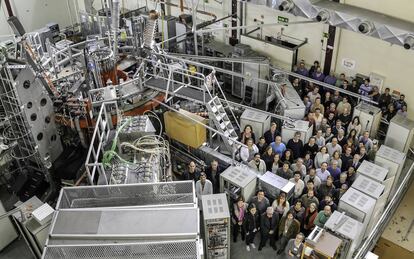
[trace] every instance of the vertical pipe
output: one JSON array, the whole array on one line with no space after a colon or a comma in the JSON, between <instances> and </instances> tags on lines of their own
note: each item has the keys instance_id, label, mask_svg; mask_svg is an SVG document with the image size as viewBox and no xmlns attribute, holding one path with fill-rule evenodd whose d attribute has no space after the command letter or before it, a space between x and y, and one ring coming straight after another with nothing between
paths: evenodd
<instances>
[{"instance_id":1,"label":"vertical pipe","mask_svg":"<svg viewBox=\"0 0 414 259\"><path fill-rule=\"evenodd\" d=\"M14 14L12 10L11 5L9 0L6 0L4 1L6 6L7 12L9 17L14 16Z\"/></svg>"}]
</instances>

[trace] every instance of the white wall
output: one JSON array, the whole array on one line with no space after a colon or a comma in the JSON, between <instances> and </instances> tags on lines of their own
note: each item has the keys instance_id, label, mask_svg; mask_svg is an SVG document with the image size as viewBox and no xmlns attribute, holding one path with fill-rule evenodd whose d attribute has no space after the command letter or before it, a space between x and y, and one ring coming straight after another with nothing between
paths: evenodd
<instances>
[{"instance_id":1,"label":"white wall","mask_svg":"<svg viewBox=\"0 0 414 259\"><path fill-rule=\"evenodd\" d=\"M320 60L323 55L324 42L323 32L327 30L327 26L320 23L315 23L313 24L301 24L285 26L264 27L262 33L264 40L264 35L276 37L278 32L279 34L283 28L283 34L301 40L308 39L308 43L299 49L298 54L298 60L304 59L307 64L313 64L313 60ZM261 5L247 4L246 21L247 25L254 25L258 23L253 20L263 21L265 24L276 23L278 16L289 18L289 22L306 21L306 19L300 17L296 17L285 12L281 12L277 10ZM262 32L256 31L249 36L256 36Z\"/></svg>"},{"instance_id":2,"label":"white wall","mask_svg":"<svg viewBox=\"0 0 414 259\"><path fill-rule=\"evenodd\" d=\"M414 120L414 91L411 85L413 81L411 77L414 70L414 50L406 50L400 46L392 45L384 41L346 30L341 30L340 39L337 46L338 50L336 69L337 73L343 72L351 76L357 73L368 75L372 72L385 76L384 86L397 90L405 94L408 103L409 117ZM392 1L380 0L373 1L369 0L346 0L345 3L363 7L414 22L414 3L410 0L396 0ZM350 70L343 67L341 63L343 58L348 58L356 61L356 66L354 70Z\"/></svg>"},{"instance_id":3,"label":"white wall","mask_svg":"<svg viewBox=\"0 0 414 259\"><path fill-rule=\"evenodd\" d=\"M14 0L10 1L15 16L19 18L26 31L32 31L43 27L50 22L55 22L59 24L61 28L77 22L76 3L78 2L71 0ZM11 31L4 15L1 15L0 24L0 28L1 34L10 34ZM5 5L6 4L2 3L2 10L3 14L6 14Z\"/></svg>"}]
</instances>

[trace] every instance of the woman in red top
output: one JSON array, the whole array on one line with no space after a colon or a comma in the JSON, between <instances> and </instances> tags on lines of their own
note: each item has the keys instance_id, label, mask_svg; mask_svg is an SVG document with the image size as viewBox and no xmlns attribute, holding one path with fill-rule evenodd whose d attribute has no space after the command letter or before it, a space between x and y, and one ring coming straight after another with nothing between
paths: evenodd
<instances>
[{"instance_id":1,"label":"woman in red top","mask_svg":"<svg viewBox=\"0 0 414 259\"><path fill-rule=\"evenodd\" d=\"M307 236L311 233L315 226L314 223L314 221L318 213L317 209L317 205L315 203L311 203L309 207L306 210L303 221L303 233Z\"/></svg>"}]
</instances>

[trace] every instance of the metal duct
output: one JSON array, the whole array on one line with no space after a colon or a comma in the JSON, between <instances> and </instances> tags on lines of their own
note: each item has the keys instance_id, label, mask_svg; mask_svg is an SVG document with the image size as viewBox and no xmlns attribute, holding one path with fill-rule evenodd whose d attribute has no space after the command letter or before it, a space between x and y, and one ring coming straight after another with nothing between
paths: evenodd
<instances>
[{"instance_id":1,"label":"metal duct","mask_svg":"<svg viewBox=\"0 0 414 259\"><path fill-rule=\"evenodd\" d=\"M406 49L414 49L414 23L358 7L325 0L247 0L251 3L261 5L265 5L273 9L289 12L291 14L326 23L333 26L349 30L374 37L388 42L394 44L402 46Z\"/></svg>"}]
</instances>

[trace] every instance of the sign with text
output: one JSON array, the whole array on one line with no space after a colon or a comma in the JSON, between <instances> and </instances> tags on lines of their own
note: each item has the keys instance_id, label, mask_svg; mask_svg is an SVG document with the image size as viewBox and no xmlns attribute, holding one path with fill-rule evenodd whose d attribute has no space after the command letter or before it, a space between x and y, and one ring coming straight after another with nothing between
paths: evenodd
<instances>
[{"instance_id":1,"label":"sign with text","mask_svg":"<svg viewBox=\"0 0 414 259\"><path fill-rule=\"evenodd\" d=\"M354 70L356 66L356 61L351 59L345 58L343 58L341 63L343 67L351 70Z\"/></svg>"},{"instance_id":2,"label":"sign with text","mask_svg":"<svg viewBox=\"0 0 414 259\"><path fill-rule=\"evenodd\" d=\"M277 19L279 23L288 23L289 21L290 20L286 17L280 16L279 15Z\"/></svg>"}]
</instances>

